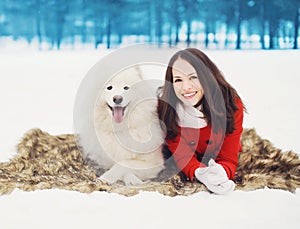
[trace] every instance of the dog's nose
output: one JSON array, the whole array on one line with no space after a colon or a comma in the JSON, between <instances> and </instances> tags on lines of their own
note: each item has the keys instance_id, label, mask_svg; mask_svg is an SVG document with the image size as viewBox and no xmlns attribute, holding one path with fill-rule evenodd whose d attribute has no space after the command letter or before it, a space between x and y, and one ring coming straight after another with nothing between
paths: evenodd
<instances>
[{"instance_id":1,"label":"dog's nose","mask_svg":"<svg viewBox=\"0 0 300 229\"><path fill-rule=\"evenodd\" d=\"M123 99L123 97L119 95L117 95L113 97L113 101L115 104L119 104L122 103Z\"/></svg>"}]
</instances>

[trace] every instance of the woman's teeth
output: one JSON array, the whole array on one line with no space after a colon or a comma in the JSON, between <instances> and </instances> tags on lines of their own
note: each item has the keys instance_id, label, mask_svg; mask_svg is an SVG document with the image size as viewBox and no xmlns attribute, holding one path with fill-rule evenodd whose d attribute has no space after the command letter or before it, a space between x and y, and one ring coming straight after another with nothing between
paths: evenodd
<instances>
[{"instance_id":1,"label":"woman's teeth","mask_svg":"<svg viewBox=\"0 0 300 229\"><path fill-rule=\"evenodd\" d=\"M183 94L183 96L188 98L195 95L197 93L195 92L191 92L193 93L189 93Z\"/></svg>"}]
</instances>

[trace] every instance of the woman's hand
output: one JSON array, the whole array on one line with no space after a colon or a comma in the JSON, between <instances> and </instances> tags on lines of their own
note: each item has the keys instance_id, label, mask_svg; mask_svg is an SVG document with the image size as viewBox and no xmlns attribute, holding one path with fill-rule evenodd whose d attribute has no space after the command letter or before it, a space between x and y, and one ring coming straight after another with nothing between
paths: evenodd
<instances>
[{"instance_id":1,"label":"woman's hand","mask_svg":"<svg viewBox=\"0 0 300 229\"><path fill-rule=\"evenodd\" d=\"M210 160L208 164L208 167L203 168L199 168L195 170L195 177L202 183L211 191L217 194L225 194L229 193L233 191L235 187L235 183L231 180L228 179L226 172L222 166L214 161L215 160L211 159Z\"/></svg>"}]
</instances>

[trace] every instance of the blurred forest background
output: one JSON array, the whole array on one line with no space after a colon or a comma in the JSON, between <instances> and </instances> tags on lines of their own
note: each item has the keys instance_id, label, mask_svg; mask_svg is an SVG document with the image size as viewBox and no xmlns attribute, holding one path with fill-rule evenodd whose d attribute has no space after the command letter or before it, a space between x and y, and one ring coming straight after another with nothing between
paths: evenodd
<instances>
[{"instance_id":1,"label":"blurred forest background","mask_svg":"<svg viewBox=\"0 0 300 229\"><path fill-rule=\"evenodd\" d=\"M95 48L114 48L126 44L146 42L167 43L171 45L199 46L210 49L299 49L299 20L300 0L0 0L0 48L5 45L7 40L16 41L25 41L28 45L37 46L40 50L47 49L54 49L75 48L84 45L89 45Z\"/></svg>"}]
</instances>

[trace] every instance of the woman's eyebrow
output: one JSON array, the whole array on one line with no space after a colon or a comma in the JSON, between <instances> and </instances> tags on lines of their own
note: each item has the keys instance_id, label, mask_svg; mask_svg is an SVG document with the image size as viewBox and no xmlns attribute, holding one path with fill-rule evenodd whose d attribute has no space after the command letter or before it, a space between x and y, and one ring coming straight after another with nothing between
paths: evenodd
<instances>
[{"instance_id":1,"label":"woman's eyebrow","mask_svg":"<svg viewBox=\"0 0 300 229\"><path fill-rule=\"evenodd\" d=\"M197 72L193 72L187 75L183 75L185 76L189 76L197 74L195 73ZM174 75L173 78L182 78L182 76L178 75Z\"/></svg>"},{"instance_id":2,"label":"woman's eyebrow","mask_svg":"<svg viewBox=\"0 0 300 229\"><path fill-rule=\"evenodd\" d=\"M186 75L184 74L183 76L181 75L174 75L173 78L183 78L181 77L188 76L197 75L197 73L196 72L192 72Z\"/></svg>"}]
</instances>

